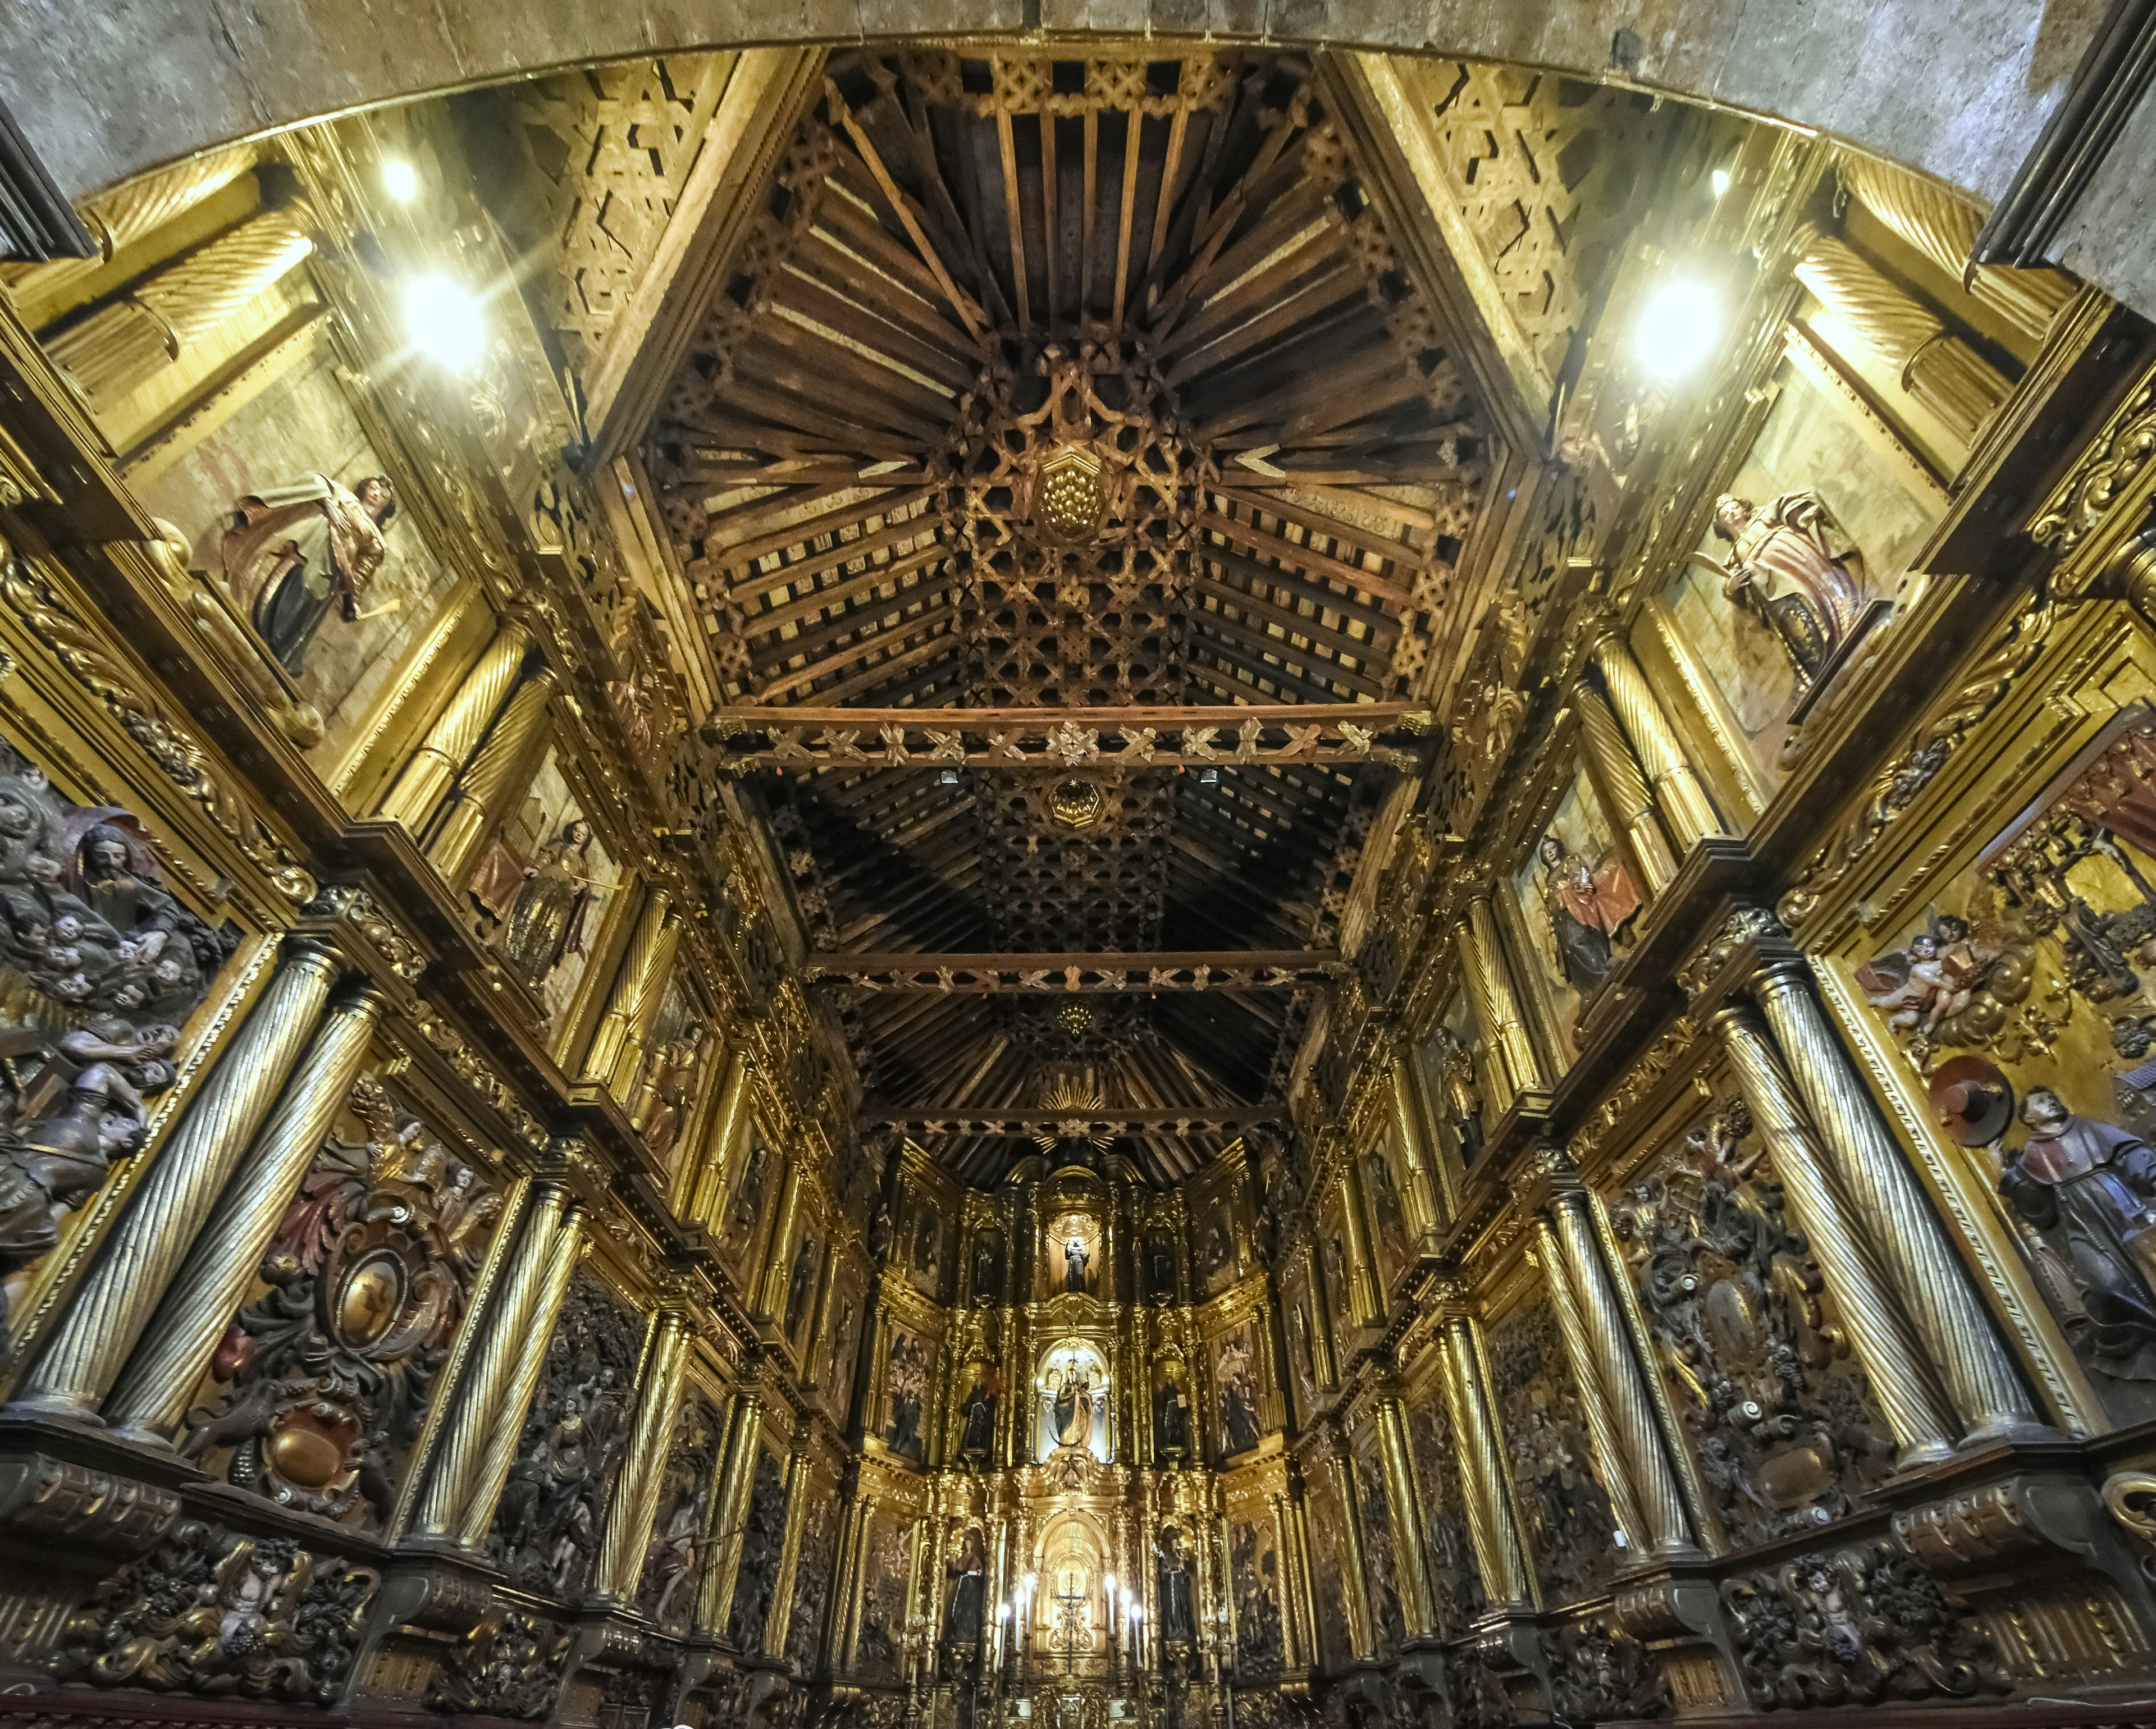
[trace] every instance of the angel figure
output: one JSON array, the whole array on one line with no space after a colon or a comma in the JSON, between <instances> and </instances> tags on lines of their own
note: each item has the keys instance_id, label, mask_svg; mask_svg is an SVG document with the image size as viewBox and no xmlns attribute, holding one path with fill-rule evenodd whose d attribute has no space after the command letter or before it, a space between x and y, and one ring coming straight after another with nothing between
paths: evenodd
<instances>
[{"instance_id":1,"label":"angel figure","mask_svg":"<svg viewBox=\"0 0 2156 1729\"><path fill-rule=\"evenodd\" d=\"M1861 552L1838 523L1816 491L1803 490L1779 495L1763 507L1732 495L1723 495L1714 507L1713 533L1732 547L1727 565L1709 565L1722 576L1724 598L1756 611L1777 636L1807 685L1816 678L1856 627L1863 610L1866 573Z\"/></svg>"},{"instance_id":2,"label":"angel figure","mask_svg":"<svg viewBox=\"0 0 2156 1729\"><path fill-rule=\"evenodd\" d=\"M1857 968L1854 977L1873 1008L1886 1017L1889 1028L1898 1032L1917 1032L1928 1039L1970 1005L2000 952L1973 938L1969 921L1957 915L1934 915L1927 929L1912 938L1907 948L1880 954Z\"/></svg>"},{"instance_id":3,"label":"angel figure","mask_svg":"<svg viewBox=\"0 0 2156 1729\"><path fill-rule=\"evenodd\" d=\"M1591 996L1615 969L1614 941L1620 940L1642 903L1620 859L1614 853L1593 863L1572 851L1558 834L1548 831L1537 844L1542 865L1541 893L1563 977L1582 998Z\"/></svg>"}]
</instances>

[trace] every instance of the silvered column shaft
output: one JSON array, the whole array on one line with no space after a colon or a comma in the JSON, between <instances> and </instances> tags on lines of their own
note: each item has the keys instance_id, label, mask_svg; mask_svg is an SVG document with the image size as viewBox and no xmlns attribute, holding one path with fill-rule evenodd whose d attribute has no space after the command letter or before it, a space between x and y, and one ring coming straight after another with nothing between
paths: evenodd
<instances>
[{"instance_id":1,"label":"silvered column shaft","mask_svg":"<svg viewBox=\"0 0 2156 1729\"><path fill-rule=\"evenodd\" d=\"M80 1416L94 1412L121 1369L314 1030L339 965L332 953L304 941L293 947L259 1003L228 1042L198 1095L171 1131L103 1254L17 1394L16 1407Z\"/></svg>"},{"instance_id":2,"label":"silvered column shaft","mask_svg":"<svg viewBox=\"0 0 2156 1729\"><path fill-rule=\"evenodd\" d=\"M481 1340L459 1386L452 1389L458 1402L454 1421L446 1424L439 1451L430 1463L425 1491L410 1525L413 1537L435 1542L454 1538L472 1477L477 1470L501 1398L526 1346L531 1318L543 1291L552 1244L568 1194L564 1184L552 1181L537 1186L518 1235L511 1269L497 1304L480 1318Z\"/></svg>"},{"instance_id":3,"label":"silvered column shaft","mask_svg":"<svg viewBox=\"0 0 2156 1729\"><path fill-rule=\"evenodd\" d=\"M1886 1131L1797 962L1771 967L1753 986L1763 1011L1829 1153L1843 1192L1864 1224L1968 1434L1964 1443L2037 1427L2040 1421L1997 1337L1965 1270L1901 1150Z\"/></svg>"},{"instance_id":4,"label":"silvered column shaft","mask_svg":"<svg viewBox=\"0 0 2156 1729\"><path fill-rule=\"evenodd\" d=\"M633 1029L640 1025L648 998L654 997L664 983L660 976L679 931L670 920L670 899L665 890L654 887L646 898L613 980L601 1020L594 1034L583 1067L583 1078L606 1085L620 1098L634 1078L629 1043Z\"/></svg>"},{"instance_id":5,"label":"silvered column shaft","mask_svg":"<svg viewBox=\"0 0 2156 1729\"><path fill-rule=\"evenodd\" d=\"M427 735L377 808L377 816L400 823L414 835L421 834L518 677L534 639L529 627L518 619L505 619Z\"/></svg>"},{"instance_id":6,"label":"silvered column shaft","mask_svg":"<svg viewBox=\"0 0 2156 1729\"><path fill-rule=\"evenodd\" d=\"M512 694L459 776L452 799L440 812L434 831L426 843L427 855L446 880L459 882L485 831L487 821L513 782L517 782L529 751L541 733L558 680L552 668L537 668Z\"/></svg>"},{"instance_id":7,"label":"silvered column shaft","mask_svg":"<svg viewBox=\"0 0 2156 1729\"><path fill-rule=\"evenodd\" d=\"M1835 1295L1855 1348L1865 1365L1874 1394L1895 1434L1904 1467L1943 1460L1951 1454L1951 1421L1866 1247L1830 1182L1825 1154L1768 1037L1749 1009L1732 1005L1719 1009L1713 1019L1795 1218Z\"/></svg>"},{"instance_id":8,"label":"silvered column shaft","mask_svg":"<svg viewBox=\"0 0 2156 1729\"><path fill-rule=\"evenodd\" d=\"M1497 1605L1532 1607L1533 1595L1523 1541L1515 1518L1505 1471L1502 1444L1481 1373L1479 1347L1471 1319L1456 1313L1446 1319L1444 1381L1471 1537L1487 1596Z\"/></svg>"},{"instance_id":9,"label":"silvered column shaft","mask_svg":"<svg viewBox=\"0 0 2156 1729\"><path fill-rule=\"evenodd\" d=\"M1638 756L1662 816L1668 822L1676 854L1681 859L1702 839L1722 837L1727 833L1694 772L1650 685L1620 634L1609 630L1598 640L1592 653L1615 716Z\"/></svg>"},{"instance_id":10,"label":"silvered column shaft","mask_svg":"<svg viewBox=\"0 0 2156 1729\"><path fill-rule=\"evenodd\" d=\"M1625 833L1650 897L1659 894L1676 873L1676 864L1663 834L1646 782L1609 708L1599 691L1584 680L1573 692L1573 704L1580 716L1582 735L1597 780Z\"/></svg>"},{"instance_id":11,"label":"silvered column shaft","mask_svg":"<svg viewBox=\"0 0 2156 1729\"><path fill-rule=\"evenodd\" d=\"M1563 1190L1553 1198L1552 1237L1568 1271L1606 1394L1609 1396L1631 1469L1631 1477L1650 1541L1659 1553L1688 1552L1695 1547L1682 1491L1663 1446L1651 1393L1629 1344L1630 1329L1604 1259L1585 1193Z\"/></svg>"},{"instance_id":12,"label":"silvered column shaft","mask_svg":"<svg viewBox=\"0 0 2156 1729\"><path fill-rule=\"evenodd\" d=\"M677 1310L663 1310L654 1321L654 1336L641 1383L636 1420L606 1525L597 1574L598 1594L616 1603L627 1604L635 1597L663 1485L687 1355L685 1318Z\"/></svg>"},{"instance_id":13,"label":"silvered column shaft","mask_svg":"<svg viewBox=\"0 0 2156 1729\"><path fill-rule=\"evenodd\" d=\"M1537 1220L1536 1230L1549 1294L1573 1373L1579 1390L1594 1452L1600 1461L1621 1543L1634 1556L1647 1552L1647 1528L1635 1491L1630 1455L1610 1390L1569 1270L1548 1220Z\"/></svg>"},{"instance_id":14,"label":"silvered column shaft","mask_svg":"<svg viewBox=\"0 0 2156 1729\"><path fill-rule=\"evenodd\" d=\"M716 1503L713 1539L702 1583L698 1624L704 1631L723 1635L732 1608L754 1465L760 1442L760 1397L752 1390L736 1394L722 1478Z\"/></svg>"},{"instance_id":15,"label":"silvered column shaft","mask_svg":"<svg viewBox=\"0 0 2156 1729\"><path fill-rule=\"evenodd\" d=\"M317 1156L365 1059L383 998L371 987L355 993L330 1012L189 1254L105 1406L105 1419L130 1439L165 1444L184 1417L213 1355L252 1284L290 1198Z\"/></svg>"},{"instance_id":16,"label":"silvered column shaft","mask_svg":"<svg viewBox=\"0 0 2156 1729\"><path fill-rule=\"evenodd\" d=\"M1503 956L1486 891L1469 900L1466 916L1456 933L1470 991L1494 1059L1489 1066L1504 1085L1505 1097L1496 1103L1495 1115L1502 1115L1521 1092L1541 1088L1544 1085L1540 1062L1521 1013Z\"/></svg>"},{"instance_id":17,"label":"silvered column shaft","mask_svg":"<svg viewBox=\"0 0 2156 1729\"><path fill-rule=\"evenodd\" d=\"M573 1206L565 1213L551 1244L536 1304L521 1341L522 1352L496 1410L466 1499L458 1510L457 1542L465 1548L475 1550L483 1546L516 1454L527 1413L544 1368L556 1324L583 1247L581 1208Z\"/></svg>"}]
</instances>

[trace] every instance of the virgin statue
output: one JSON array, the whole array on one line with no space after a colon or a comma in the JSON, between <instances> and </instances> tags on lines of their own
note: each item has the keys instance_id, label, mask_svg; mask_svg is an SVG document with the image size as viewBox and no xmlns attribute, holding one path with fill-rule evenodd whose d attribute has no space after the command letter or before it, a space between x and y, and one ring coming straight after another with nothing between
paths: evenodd
<instances>
[{"instance_id":1,"label":"virgin statue","mask_svg":"<svg viewBox=\"0 0 2156 1729\"><path fill-rule=\"evenodd\" d=\"M239 499L222 544L223 573L228 589L277 660L295 677L302 672L307 650L334 601L346 623L394 608L395 600L370 612L362 609L365 594L387 557L384 531L397 507L388 479L369 475L352 490L326 475L316 473L290 485Z\"/></svg>"},{"instance_id":2,"label":"virgin statue","mask_svg":"<svg viewBox=\"0 0 2156 1729\"><path fill-rule=\"evenodd\" d=\"M1090 1388L1090 1377L1082 1373L1075 1363L1065 1363L1054 1391L1052 1413L1057 1443L1060 1446L1083 1446L1090 1442L1093 1424L1093 1396Z\"/></svg>"},{"instance_id":3,"label":"virgin statue","mask_svg":"<svg viewBox=\"0 0 2156 1729\"><path fill-rule=\"evenodd\" d=\"M557 838L542 845L516 900L501 944L502 952L534 984L541 984L569 955L583 953L583 922L591 900L591 885L587 872L592 829L581 817L566 823Z\"/></svg>"},{"instance_id":4,"label":"virgin statue","mask_svg":"<svg viewBox=\"0 0 2156 1729\"><path fill-rule=\"evenodd\" d=\"M1756 608L1778 635L1807 682L1816 676L1856 626L1864 608L1862 556L1816 493L1807 490L1779 495L1763 507L1729 494L1717 499L1712 531L1732 546L1732 557L1722 568L1724 598Z\"/></svg>"}]
</instances>

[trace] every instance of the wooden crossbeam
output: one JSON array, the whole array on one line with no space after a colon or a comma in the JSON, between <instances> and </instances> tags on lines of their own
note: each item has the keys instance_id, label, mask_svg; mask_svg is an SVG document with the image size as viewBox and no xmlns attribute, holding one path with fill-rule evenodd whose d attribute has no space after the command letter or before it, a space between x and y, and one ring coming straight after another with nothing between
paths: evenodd
<instances>
[{"instance_id":1,"label":"wooden crossbeam","mask_svg":"<svg viewBox=\"0 0 2156 1729\"><path fill-rule=\"evenodd\" d=\"M1267 1106L1173 1106L1101 1111L1075 1116L1057 1116L1039 1111L978 1114L979 1106L896 1106L886 1113L871 1105L860 1119L864 1126L896 1129L910 1133L978 1136L1054 1134L1075 1136L1127 1131L1233 1130L1289 1121L1289 1107L1285 1103Z\"/></svg>"},{"instance_id":2,"label":"wooden crossbeam","mask_svg":"<svg viewBox=\"0 0 2156 1729\"><path fill-rule=\"evenodd\" d=\"M1342 965L1336 950L1229 950L1197 952L819 952L808 957L808 977L844 983L872 991L918 991L978 995L1026 993L1148 993L1165 991L1293 989L1325 985Z\"/></svg>"}]
</instances>

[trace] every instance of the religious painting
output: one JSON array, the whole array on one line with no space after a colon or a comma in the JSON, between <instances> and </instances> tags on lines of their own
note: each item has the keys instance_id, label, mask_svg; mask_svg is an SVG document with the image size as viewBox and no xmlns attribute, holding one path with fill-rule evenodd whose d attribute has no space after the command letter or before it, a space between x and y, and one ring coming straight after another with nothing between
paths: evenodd
<instances>
[{"instance_id":1,"label":"religious painting","mask_svg":"<svg viewBox=\"0 0 2156 1729\"><path fill-rule=\"evenodd\" d=\"M942 1216L932 1196L916 1194L906 1265L909 1278L916 1288L932 1300L940 1298L943 1270L944 1227Z\"/></svg>"},{"instance_id":2,"label":"religious painting","mask_svg":"<svg viewBox=\"0 0 2156 1729\"><path fill-rule=\"evenodd\" d=\"M1465 1483L1460 1469L1450 1413L1440 1388L1431 1387L1408 1404L1408 1426L1424 1518L1422 1540L1441 1636L1459 1637L1485 1606L1486 1598L1466 1508Z\"/></svg>"},{"instance_id":3,"label":"religious painting","mask_svg":"<svg viewBox=\"0 0 2156 1729\"><path fill-rule=\"evenodd\" d=\"M317 346L305 362L245 404L136 488L146 510L178 531L199 592L196 605L221 609L220 640L244 640L255 651L263 675L281 682L305 723L295 736L323 778L331 779L400 685L398 673L425 639L455 583L408 519L341 382L328 345Z\"/></svg>"},{"instance_id":4,"label":"religious painting","mask_svg":"<svg viewBox=\"0 0 2156 1729\"><path fill-rule=\"evenodd\" d=\"M782 1652L803 1675L814 1673L830 1592L840 1511L837 1485L819 1474L810 1480L808 1500L804 1508L797 1562L790 1621Z\"/></svg>"},{"instance_id":5,"label":"religious painting","mask_svg":"<svg viewBox=\"0 0 2156 1729\"><path fill-rule=\"evenodd\" d=\"M897 1679L904 1646L907 1593L911 1572L911 1531L909 1516L901 1509L878 1507L871 1514L864 1542L859 1628L855 1646L855 1672L863 1680L890 1680Z\"/></svg>"},{"instance_id":6,"label":"religious painting","mask_svg":"<svg viewBox=\"0 0 2156 1729\"><path fill-rule=\"evenodd\" d=\"M924 1411L933 1351L929 1342L906 1328L893 1326L886 1360L885 1443L891 1451L919 1464L924 1457Z\"/></svg>"},{"instance_id":7,"label":"religious painting","mask_svg":"<svg viewBox=\"0 0 2156 1729\"><path fill-rule=\"evenodd\" d=\"M1039 1407L1035 1459L1043 1461L1061 1449L1083 1447L1104 1463L1111 1458L1109 1367L1099 1349L1088 1340L1063 1339L1044 1352L1034 1394Z\"/></svg>"},{"instance_id":8,"label":"religious painting","mask_svg":"<svg viewBox=\"0 0 2156 1729\"><path fill-rule=\"evenodd\" d=\"M1397 1652L1404 1637L1404 1614L1399 1567L1384 1484L1383 1465L1373 1446L1354 1455L1354 1475L1359 1499L1368 1593L1374 1639L1380 1656Z\"/></svg>"},{"instance_id":9,"label":"religious painting","mask_svg":"<svg viewBox=\"0 0 2156 1729\"><path fill-rule=\"evenodd\" d=\"M761 1652L783 1556L787 1519L786 1469L777 1449L760 1443L752 1478L747 1511L742 1526L740 1554L725 1636L728 1643L750 1654Z\"/></svg>"},{"instance_id":10,"label":"religious painting","mask_svg":"<svg viewBox=\"0 0 2156 1729\"><path fill-rule=\"evenodd\" d=\"M1229 1514L1229 1528L1230 1585L1233 1595L1238 1665L1245 1672L1260 1674L1279 1669L1284 1660L1284 1584L1274 1519L1270 1510L1255 1500Z\"/></svg>"},{"instance_id":11,"label":"religious painting","mask_svg":"<svg viewBox=\"0 0 2156 1729\"><path fill-rule=\"evenodd\" d=\"M250 1295L232 1316L177 1446L182 1456L276 1504L371 1531L384 1531L500 1218L501 1196L482 1172L454 1157L373 1075L362 1075L266 1246Z\"/></svg>"},{"instance_id":12,"label":"religious painting","mask_svg":"<svg viewBox=\"0 0 2156 1729\"><path fill-rule=\"evenodd\" d=\"M1260 1410L1260 1377L1252 1324L1245 1320L1212 1341L1213 1382L1216 1403L1217 1442L1223 1459L1230 1459L1250 1451L1259 1444L1262 1432Z\"/></svg>"},{"instance_id":13,"label":"religious painting","mask_svg":"<svg viewBox=\"0 0 2156 1729\"><path fill-rule=\"evenodd\" d=\"M1494 1391L1531 1556L1547 1599L1553 1604L1573 1601L1604 1588L1618 1562L1614 1516L1590 1442L1588 1421L1546 1291L1537 1291L1491 1329L1488 1342Z\"/></svg>"},{"instance_id":14,"label":"religious painting","mask_svg":"<svg viewBox=\"0 0 2156 1729\"><path fill-rule=\"evenodd\" d=\"M714 1040L686 983L678 976L670 978L645 1036L635 1079L627 1092L627 1108L631 1125L671 1183L678 1172L690 1117L694 1115Z\"/></svg>"},{"instance_id":15,"label":"religious painting","mask_svg":"<svg viewBox=\"0 0 2156 1729\"><path fill-rule=\"evenodd\" d=\"M1567 1062L1577 1048L1576 1021L1584 1005L1594 998L1628 954L1642 902L1604 812L1584 773L1575 767L1571 780L1512 879L1538 978L1526 983L1539 984L1568 1048L1560 1054Z\"/></svg>"},{"instance_id":16,"label":"religious painting","mask_svg":"<svg viewBox=\"0 0 2156 1729\"><path fill-rule=\"evenodd\" d=\"M559 1039L624 876L587 817L579 796L571 786L559 746L551 745L522 799L506 811L483 847L465 887L480 936L539 999L547 1034Z\"/></svg>"},{"instance_id":17,"label":"religious painting","mask_svg":"<svg viewBox=\"0 0 2156 1729\"><path fill-rule=\"evenodd\" d=\"M1770 785L1785 777L1778 758L1793 707L1807 690L1846 659L1875 600L1888 599L1943 512L1943 497L1881 424L1837 386L1793 357L1775 375L1775 400L1738 472L1726 487L1700 546L1671 576L1661 598L1692 657Z\"/></svg>"},{"instance_id":18,"label":"religious painting","mask_svg":"<svg viewBox=\"0 0 2156 1729\"><path fill-rule=\"evenodd\" d=\"M1850 957L1849 990L1866 1003L1879 1039L1907 1059L1895 1075L1974 1192L1984 1197L2115 1421L2156 1418L2156 714L2136 706L2117 716L1964 868L1940 878L1902 922L1881 927Z\"/></svg>"},{"instance_id":19,"label":"religious painting","mask_svg":"<svg viewBox=\"0 0 2156 1729\"><path fill-rule=\"evenodd\" d=\"M660 1494L635 1598L636 1606L662 1632L678 1637L687 1633L693 1618L711 1510L721 1461L724 1433L716 1408L699 1388L685 1390L663 1466Z\"/></svg>"},{"instance_id":20,"label":"religious painting","mask_svg":"<svg viewBox=\"0 0 2156 1729\"><path fill-rule=\"evenodd\" d=\"M1466 991L1456 988L1447 1000L1430 1036L1416 1050L1426 1096L1430 1100L1441 1144L1464 1170L1472 1167L1484 1145L1491 1095L1486 1080L1488 1049L1471 998Z\"/></svg>"},{"instance_id":21,"label":"religious painting","mask_svg":"<svg viewBox=\"0 0 2156 1729\"><path fill-rule=\"evenodd\" d=\"M1639 1168L1610 1204L1612 1224L1656 1348L1655 1357L1726 1534L1738 1547L1778 1540L1849 1516L1892 1472L1896 1443L1848 1343L1848 1331L1804 1235L1789 1215L1782 1185L1743 1097L1730 1090Z\"/></svg>"},{"instance_id":22,"label":"religious painting","mask_svg":"<svg viewBox=\"0 0 2156 1729\"><path fill-rule=\"evenodd\" d=\"M796 1245L788 1260L782 1313L783 1331L798 1354L805 1349L822 1262L823 1242L814 1210L803 1206L796 1221Z\"/></svg>"}]
</instances>

